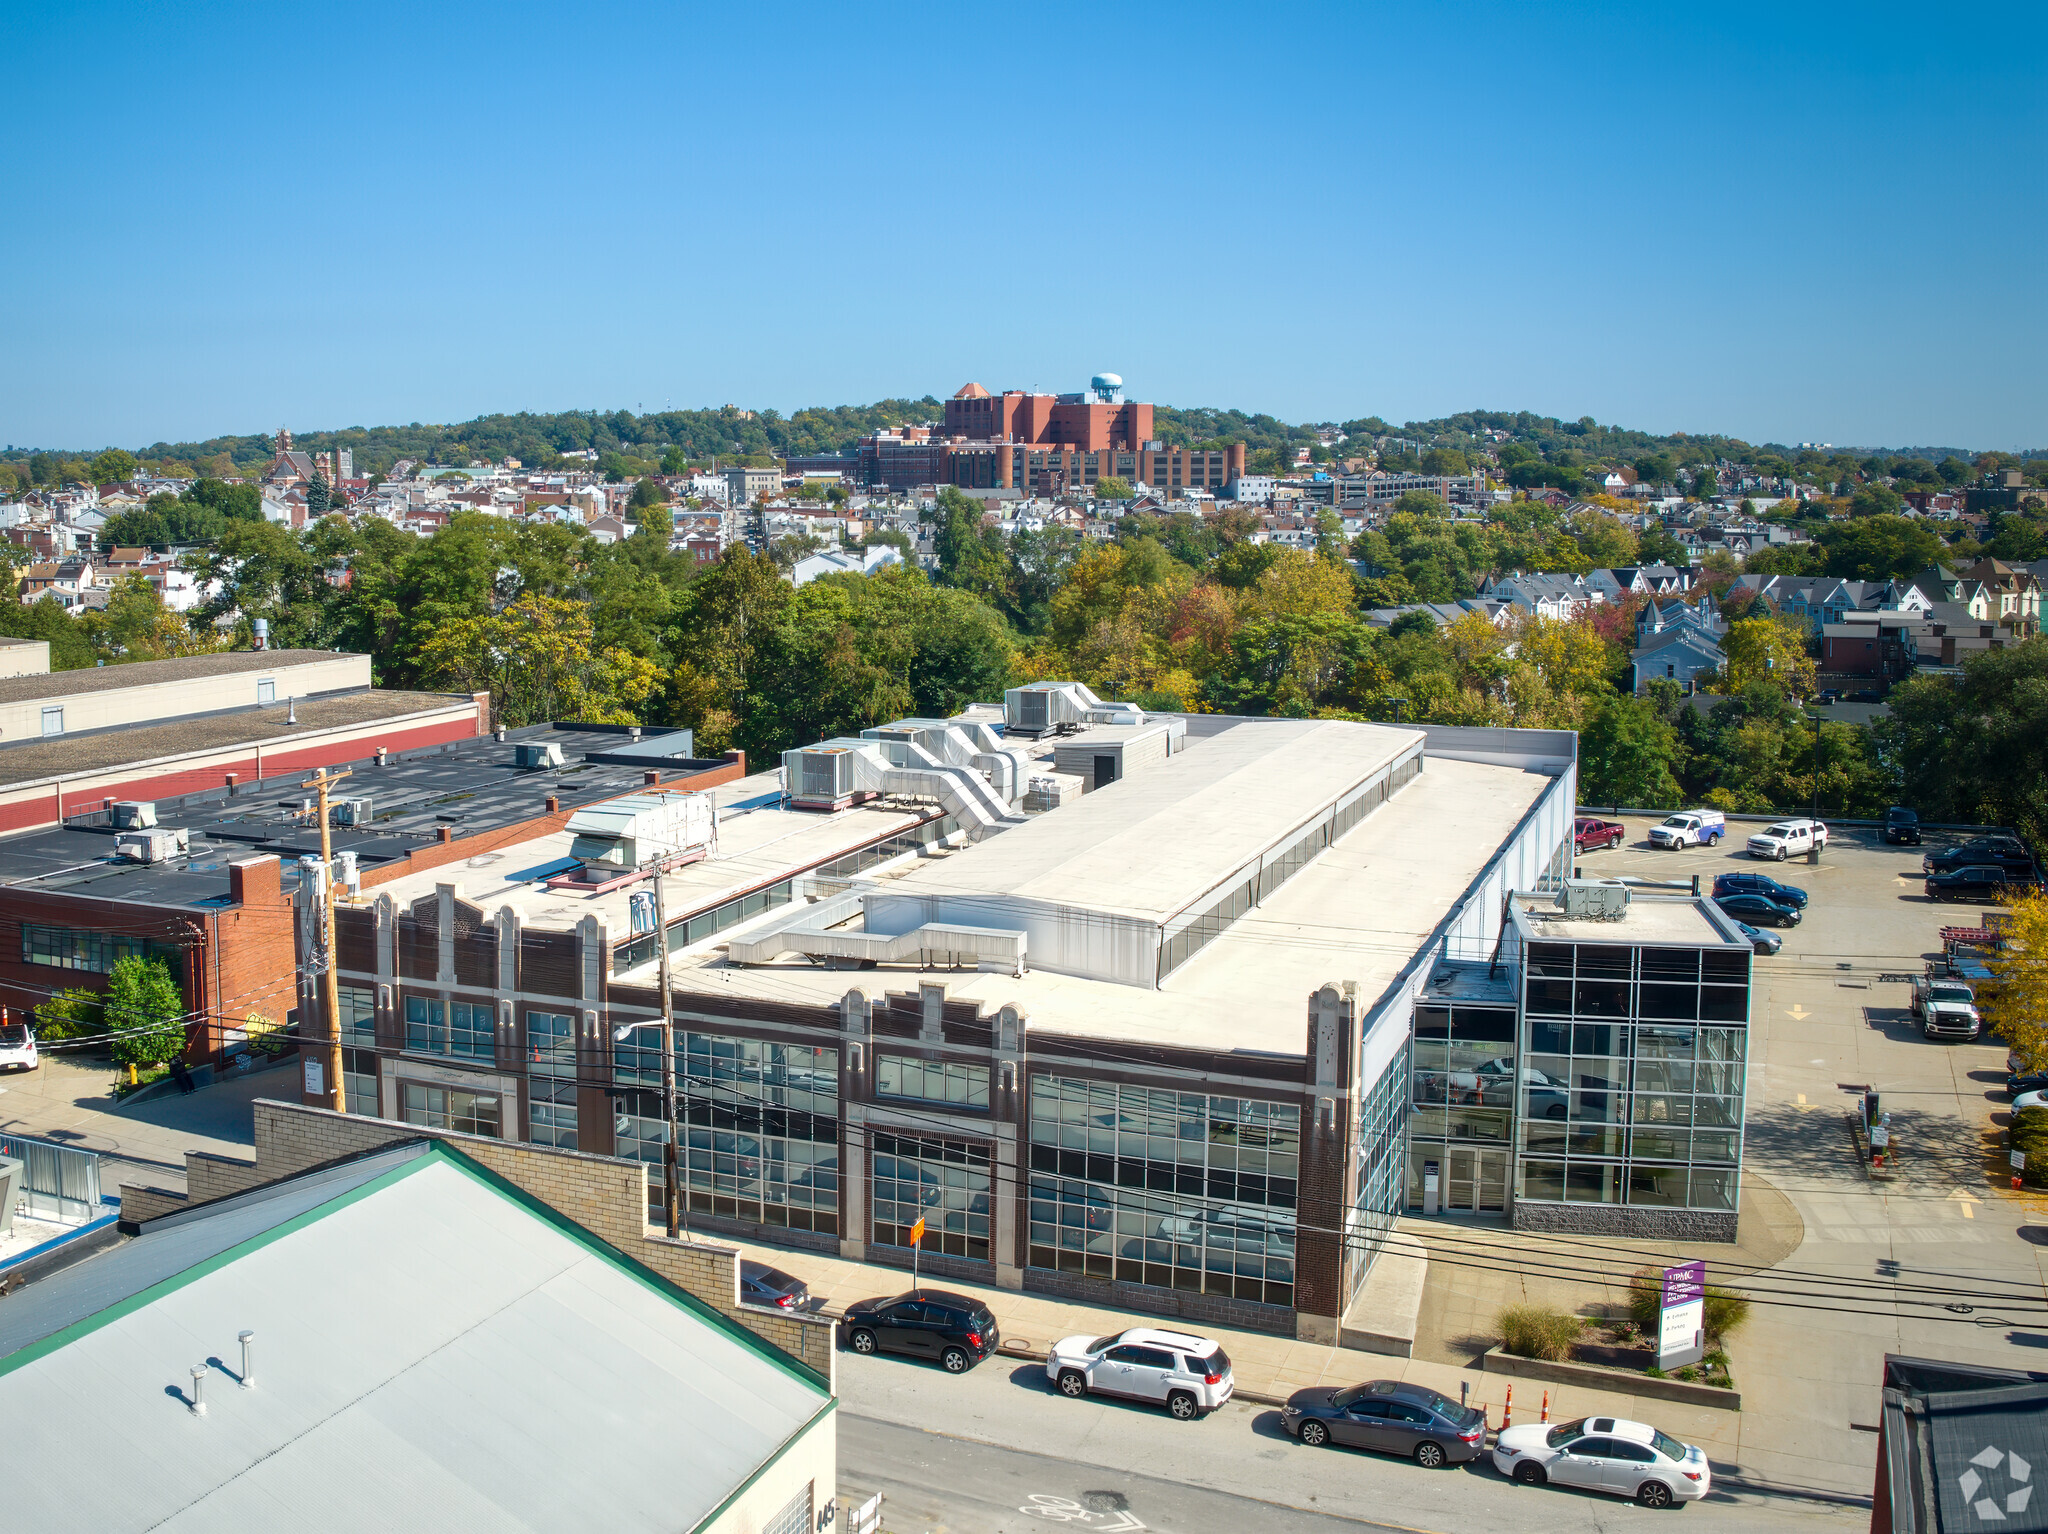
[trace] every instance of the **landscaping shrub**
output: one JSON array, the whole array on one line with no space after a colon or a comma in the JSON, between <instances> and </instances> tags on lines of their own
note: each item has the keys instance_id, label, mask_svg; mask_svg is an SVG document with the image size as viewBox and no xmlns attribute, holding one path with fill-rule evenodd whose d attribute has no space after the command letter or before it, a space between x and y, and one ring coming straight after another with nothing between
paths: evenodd
<instances>
[{"instance_id":1,"label":"landscaping shrub","mask_svg":"<svg viewBox=\"0 0 2048 1534\"><path fill-rule=\"evenodd\" d=\"M1709 1286L1705 1291L1703 1328L1707 1338L1718 1342L1737 1329L1746 1321L1750 1308L1750 1300L1729 1291Z\"/></svg>"},{"instance_id":2,"label":"landscaping shrub","mask_svg":"<svg viewBox=\"0 0 2048 1534\"><path fill-rule=\"evenodd\" d=\"M1531 1305L1518 1305L1501 1310L1496 1323L1504 1346L1508 1352L1527 1358L1551 1361L1568 1360L1586 1325L1584 1318Z\"/></svg>"},{"instance_id":3,"label":"landscaping shrub","mask_svg":"<svg viewBox=\"0 0 2048 1534\"><path fill-rule=\"evenodd\" d=\"M2022 1174L2024 1184L2034 1187L2048 1187L2048 1109L2029 1107L2016 1114L2008 1132L2009 1148L2026 1153L2026 1164Z\"/></svg>"}]
</instances>

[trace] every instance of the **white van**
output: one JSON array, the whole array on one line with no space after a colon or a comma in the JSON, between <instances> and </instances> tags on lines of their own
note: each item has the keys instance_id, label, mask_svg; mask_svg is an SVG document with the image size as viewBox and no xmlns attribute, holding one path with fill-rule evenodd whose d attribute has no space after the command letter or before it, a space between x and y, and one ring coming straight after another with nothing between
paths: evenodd
<instances>
[{"instance_id":1,"label":"white van","mask_svg":"<svg viewBox=\"0 0 2048 1534\"><path fill-rule=\"evenodd\" d=\"M1828 838L1828 828L1821 822L1810 819L1796 819L1776 823L1748 838L1745 849L1755 858L1781 861L1826 845Z\"/></svg>"}]
</instances>

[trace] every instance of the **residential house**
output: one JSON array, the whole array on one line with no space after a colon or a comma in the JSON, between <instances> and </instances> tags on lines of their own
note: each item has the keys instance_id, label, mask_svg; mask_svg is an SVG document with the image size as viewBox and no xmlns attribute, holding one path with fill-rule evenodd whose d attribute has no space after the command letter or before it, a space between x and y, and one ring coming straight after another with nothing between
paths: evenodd
<instances>
[{"instance_id":1,"label":"residential house","mask_svg":"<svg viewBox=\"0 0 2048 1534\"><path fill-rule=\"evenodd\" d=\"M1843 622L1824 624L1820 669L1824 676L1876 680L1889 684L1911 674L1917 659L1916 613L1855 612L1847 615Z\"/></svg>"},{"instance_id":2,"label":"residential house","mask_svg":"<svg viewBox=\"0 0 2048 1534\"><path fill-rule=\"evenodd\" d=\"M1433 603L1411 603L1367 610L1361 615L1368 625L1382 629L1390 628L1395 621L1408 613L1421 612L1431 617L1440 630L1468 614L1477 613L1496 628L1506 628L1516 610L1511 602L1476 598L1465 598L1447 602Z\"/></svg>"},{"instance_id":3,"label":"residential house","mask_svg":"<svg viewBox=\"0 0 2048 1534\"><path fill-rule=\"evenodd\" d=\"M1653 680L1673 681L1690 690L1718 673L1726 657L1717 640L1692 624L1680 624L1652 632L1631 652L1632 692L1645 693Z\"/></svg>"},{"instance_id":4,"label":"residential house","mask_svg":"<svg viewBox=\"0 0 2048 1534\"><path fill-rule=\"evenodd\" d=\"M789 576L795 586L801 586L823 575L845 573L867 575L902 561L901 551L891 544L880 544L864 550L846 549L832 550L809 556L796 562Z\"/></svg>"},{"instance_id":5,"label":"residential house","mask_svg":"<svg viewBox=\"0 0 2048 1534\"><path fill-rule=\"evenodd\" d=\"M1603 598L1582 578L1568 574L1517 572L1504 576L1490 576L1480 586L1478 596L1510 602L1520 610L1540 616L1560 620L1575 617Z\"/></svg>"}]
</instances>

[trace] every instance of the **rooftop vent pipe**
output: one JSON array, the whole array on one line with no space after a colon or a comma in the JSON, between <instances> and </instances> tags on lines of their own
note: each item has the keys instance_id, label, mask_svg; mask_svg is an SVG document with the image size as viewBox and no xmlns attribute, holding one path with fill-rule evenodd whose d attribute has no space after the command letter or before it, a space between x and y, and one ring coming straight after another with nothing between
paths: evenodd
<instances>
[{"instance_id":1,"label":"rooftop vent pipe","mask_svg":"<svg viewBox=\"0 0 2048 1534\"><path fill-rule=\"evenodd\" d=\"M241 1349L241 1374L238 1382L241 1388L253 1388L252 1344L255 1334L253 1330L242 1330L237 1334Z\"/></svg>"},{"instance_id":2,"label":"rooftop vent pipe","mask_svg":"<svg viewBox=\"0 0 2048 1534\"><path fill-rule=\"evenodd\" d=\"M205 1364L190 1367L191 1386L189 1408L194 1416L204 1416L207 1409L203 1399L203 1381L210 1371Z\"/></svg>"}]
</instances>

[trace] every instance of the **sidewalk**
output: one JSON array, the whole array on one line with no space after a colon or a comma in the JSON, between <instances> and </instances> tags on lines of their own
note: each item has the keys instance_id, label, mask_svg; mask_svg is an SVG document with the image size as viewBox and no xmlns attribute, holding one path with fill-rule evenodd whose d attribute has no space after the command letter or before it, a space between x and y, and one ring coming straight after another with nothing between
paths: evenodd
<instances>
[{"instance_id":1,"label":"sidewalk","mask_svg":"<svg viewBox=\"0 0 2048 1534\"><path fill-rule=\"evenodd\" d=\"M1537 1420L1547 1389L1551 1421L1598 1414L1650 1421L1668 1433L1705 1448L1718 1473L1759 1487L1820 1494L1829 1498L1868 1497L1871 1479L1867 1465L1845 1464L1828 1485L1775 1481L1765 1470L1745 1463L1742 1414L1575 1386L1516 1381L1469 1366L1421 1358L1404 1359L1204 1324L1198 1327L1123 1310L946 1278L927 1278L927 1286L970 1295L986 1303L1002 1327L1005 1354L1042 1360L1052 1343L1072 1334L1100 1335L1148 1324L1195 1330L1217 1341L1231 1358L1238 1400L1278 1406L1295 1390L1387 1378L1421 1383L1455 1400L1467 1386L1472 1404L1486 1407L1491 1426L1501 1426L1511 1384L1515 1422ZM788 1249L721 1235L752 1259L778 1267L807 1281L820 1313L837 1317L857 1299L907 1292L911 1276L898 1268L852 1262L833 1255Z\"/></svg>"}]
</instances>

